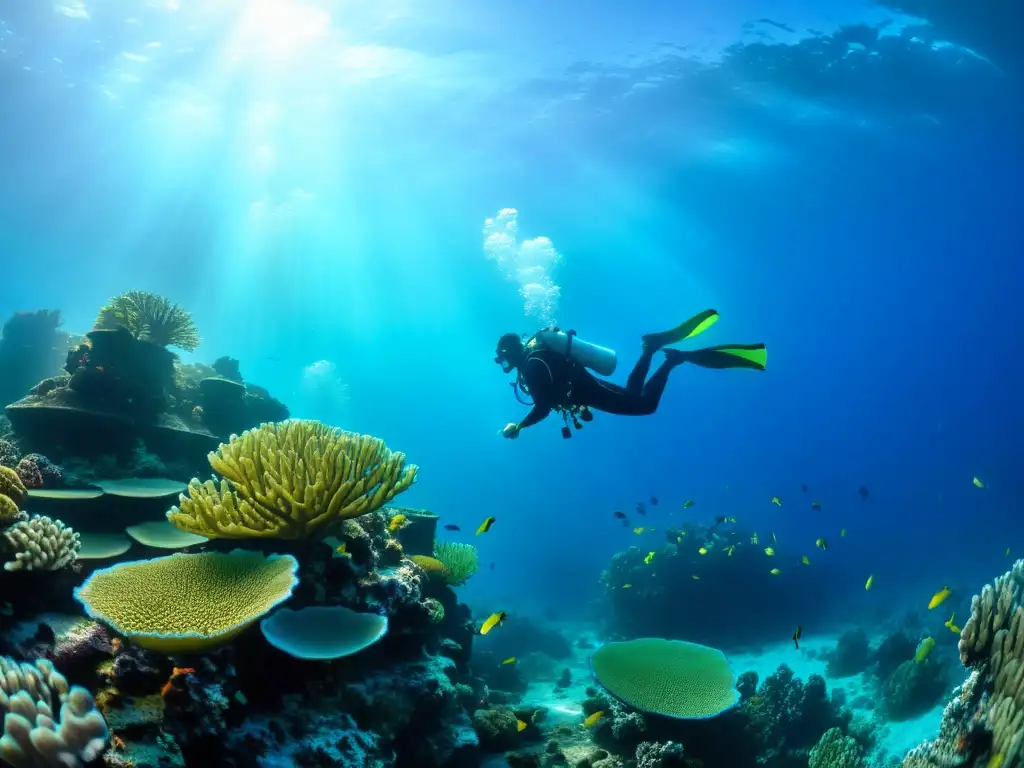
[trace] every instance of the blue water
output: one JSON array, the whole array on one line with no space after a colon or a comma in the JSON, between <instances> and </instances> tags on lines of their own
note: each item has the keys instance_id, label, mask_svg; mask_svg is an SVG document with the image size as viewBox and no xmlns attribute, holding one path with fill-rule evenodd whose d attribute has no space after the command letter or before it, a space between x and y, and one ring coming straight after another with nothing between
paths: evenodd
<instances>
[{"instance_id":1,"label":"blue water","mask_svg":"<svg viewBox=\"0 0 1024 768\"><path fill-rule=\"evenodd\" d=\"M567 618L599 612L599 575L613 553L637 541L611 515L655 494L649 525L726 515L815 551L815 573L785 574L784 625L922 603L943 583L959 586L962 601L1009 564L1003 549L1023 550L1020 284L1024 281L1020 141L1024 65L1009 33L1024 24L1021 10L972 11L967 2L929 5L924 20L869 3L655 2L362 2L59 0L55 5L0 0L0 311L60 307L68 329L85 331L103 301L127 289L158 291L192 311L205 342L187 361L237 356L245 376L287 402L293 414L380 436L422 467L420 483L400 501L435 510L480 546L484 569L461 593L482 610L533 609ZM534 332L548 318L618 352L620 384L639 351L639 335L669 326L708 306L723 314L706 343L764 341L769 349L768 372L677 369L657 415L640 419L602 415L566 442L553 418L506 442L496 433L525 413L492 359L499 334ZM551 316L528 316L517 287L485 253L484 222L516 208L517 244L544 236L561 257L544 270ZM498 519L486 537L471 533L488 514ZM810 545L822 534L832 538L827 558ZM733 610L742 610L745 589L737 582Z\"/></svg>"}]
</instances>

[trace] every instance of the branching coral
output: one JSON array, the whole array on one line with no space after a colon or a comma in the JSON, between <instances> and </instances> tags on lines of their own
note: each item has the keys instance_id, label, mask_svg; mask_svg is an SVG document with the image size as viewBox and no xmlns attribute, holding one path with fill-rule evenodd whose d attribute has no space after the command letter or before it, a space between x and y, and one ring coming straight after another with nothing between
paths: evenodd
<instances>
[{"instance_id":1,"label":"branching coral","mask_svg":"<svg viewBox=\"0 0 1024 768\"><path fill-rule=\"evenodd\" d=\"M14 559L4 564L4 569L10 571L26 570L45 571L59 570L75 560L80 547L79 535L59 520L37 515L27 520L20 521L3 531L3 548L9 553L14 555Z\"/></svg>"},{"instance_id":2,"label":"branching coral","mask_svg":"<svg viewBox=\"0 0 1024 768\"><path fill-rule=\"evenodd\" d=\"M0 657L0 713L3 717L3 734L0 738L0 760L14 766L34 766L38 768L77 768L95 759L103 750L110 735L103 717L96 709L92 696L83 688L70 685L48 660L37 660L35 664L19 663L9 657Z\"/></svg>"},{"instance_id":3,"label":"branching coral","mask_svg":"<svg viewBox=\"0 0 1024 768\"><path fill-rule=\"evenodd\" d=\"M155 559L121 563L95 572L73 593L88 614L144 648L172 653L203 651L231 639L289 597L297 583L298 562L287 554L264 557L261 553L235 550L230 553L176 554Z\"/></svg>"},{"instance_id":4,"label":"branching coral","mask_svg":"<svg viewBox=\"0 0 1024 768\"><path fill-rule=\"evenodd\" d=\"M317 421L295 420L260 426L233 438L208 457L212 468L224 477L219 486L212 481L201 483L194 478L179 505L168 512L168 517L179 529L213 538L301 539L322 535L339 522L375 511L414 483L418 467L406 464L405 454L390 451L381 439L332 428Z\"/></svg>"},{"instance_id":5,"label":"branching coral","mask_svg":"<svg viewBox=\"0 0 1024 768\"><path fill-rule=\"evenodd\" d=\"M436 542L434 550L434 556L443 566L445 570L445 582L451 586L457 586L465 584L479 569L478 550L473 546L468 544L453 542Z\"/></svg>"},{"instance_id":6,"label":"branching coral","mask_svg":"<svg viewBox=\"0 0 1024 768\"><path fill-rule=\"evenodd\" d=\"M177 346L188 351L194 350L201 343L198 331L189 313L164 297L145 291L129 291L111 299L100 311L95 322L96 329L110 329L122 327L129 331L135 338L151 342L160 346Z\"/></svg>"}]
</instances>

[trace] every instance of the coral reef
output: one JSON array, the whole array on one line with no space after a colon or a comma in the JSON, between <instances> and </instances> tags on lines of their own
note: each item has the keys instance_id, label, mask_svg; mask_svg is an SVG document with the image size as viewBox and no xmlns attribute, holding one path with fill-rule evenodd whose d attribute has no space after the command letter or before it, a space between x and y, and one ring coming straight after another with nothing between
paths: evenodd
<instances>
[{"instance_id":1,"label":"coral reef","mask_svg":"<svg viewBox=\"0 0 1024 768\"><path fill-rule=\"evenodd\" d=\"M808 768L861 768L862 764L860 747L854 739L844 735L840 728L834 727L825 732L817 744L810 750Z\"/></svg>"},{"instance_id":2,"label":"coral reef","mask_svg":"<svg viewBox=\"0 0 1024 768\"><path fill-rule=\"evenodd\" d=\"M478 553L476 547L465 543L449 542L436 542L434 550L434 558L442 565L444 581L452 586L459 586L465 584L479 569Z\"/></svg>"},{"instance_id":3,"label":"coral reef","mask_svg":"<svg viewBox=\"0 0 1024 768\"><path fill-rule=\"evenodd\" d=\"M845 631L838 639L835 649L826 656L826 674L831 678L839 678L860 674L868 668L871 660L871 650L867 635L861 627Z\"/></svg>"},{"instance_id":4,"label":"coral reef","mask_svg":"<svg viewBox=\"0 0 1024 768\"><path fill-rule=\"evenodd\" d=\"M194 479L179 504L168 512L168 519L182 530L214 538L249 538L302 539L327 532L341 521L372 512L413 485L418 467L405 464L405 454L391 452L378 438L346 432L315 421L299 420L263 425L233 438L208 457L212 468L224 477L219 487L212 481L201 484Z\"/></svg>"},{"instance_id":5,"label":"coral reef","mask_svg":"<svg viewBox=\"0 0 1024 768\"><path fill-rule=\"evenodd\" d=\"M895 721L906 720L926 712L939 702L948 688L948 680L945 666L938 658L930 657L919 662L914 659L906 660L888 677L881 681L879 691L880 711L888 720Z\"/></svg>"},{"instance_id":6,"label":"coral reef","mask_svg":"<svg viewBox=\"0 0 1024 768\"><path fill-rule=\"evenodd\" d=\"M135 339L147 341L160 347L175 346L190 352L198 347L200 339L197 329L189 313L165 298L149 292L133 290L112 298L101 309L93 326L98 330L109 330L124 329Z\"/></svg>"},{"instance_id":7,"label":"coral reef","mask_svg":"<svg viewBox=\"0 0 1024 768\"><path fill-rule=\"evenodd\" d=\"M1 532L0 553L14 558L3 564L6 571L28 570L33 571L52 571L61 569L74 561L80 548L79 536L75 531L60 521L46 516L35 515L27 520L20 520Z\"/></svg>"}]
</instances>

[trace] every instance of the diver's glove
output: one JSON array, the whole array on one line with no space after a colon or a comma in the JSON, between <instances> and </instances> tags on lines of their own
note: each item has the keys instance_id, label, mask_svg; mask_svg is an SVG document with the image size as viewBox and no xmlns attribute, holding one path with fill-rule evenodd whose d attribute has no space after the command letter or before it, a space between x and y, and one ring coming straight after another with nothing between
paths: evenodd
<instances>
[{"instance_id":1,"label":"diver's glove","mask_svg":"<svg viewBox=\"0 0 1024 768\"><path fill-rule=\"evenodd\" d=\"M516 423L509 423L504 428L501 433L504 438L510 439L514 439L518 437L521 430L519 425Z\"/></svg>"}]
</instances>

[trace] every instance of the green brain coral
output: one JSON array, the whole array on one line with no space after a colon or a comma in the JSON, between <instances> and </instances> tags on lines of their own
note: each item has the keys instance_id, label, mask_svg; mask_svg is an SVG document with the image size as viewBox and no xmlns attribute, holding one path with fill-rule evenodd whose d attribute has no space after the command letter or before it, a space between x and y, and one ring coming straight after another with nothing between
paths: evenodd
<instances>
[{"instance_id":1,"label":"green brain coral","mask_svg":"<svg viewBox=\"0 0 1024 768\"><path fill-rule=\"evenodd\" d=\"M693 643L655 638L643 638L631 641L606 643L591 656L591 668L598 681L611 695L638 710L674 718L699 719L714 717L734 706L739 700L734 674L724 654L716 649Z\"/></svg>"},{"instance_id":2,"label":"green brain coral","mask_svg":"<svg viewBox=\"0 0 1024 768\"><path fill-rule=\"evenodd\" d=\"M288 555L265 555L236 549L229 553L176 554L148 560L126 562L93 572L73 593L90 617L105 623L143 648L170 653L202 652L231 639L289 597L297 582L298 561Z\"/></svg>"}]
</instances>

